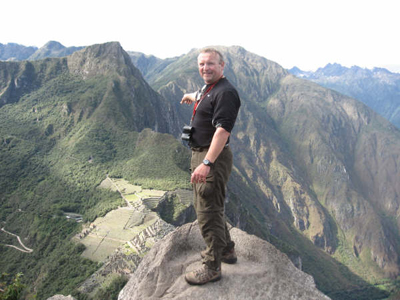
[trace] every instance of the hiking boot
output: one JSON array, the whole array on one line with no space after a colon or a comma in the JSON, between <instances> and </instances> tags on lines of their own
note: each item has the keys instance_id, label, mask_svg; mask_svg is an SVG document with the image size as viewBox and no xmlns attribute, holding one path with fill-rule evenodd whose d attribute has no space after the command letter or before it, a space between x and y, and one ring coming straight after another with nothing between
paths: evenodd
<instances>
[{"instance_id":1,"label":"hiking boot","mask_svg":"<svg viewBox=\"0 0 400 300\"><path fill-rule=\"evenodd\" d=\"M224 263L231 264L235 264L237 261L237 256L234 248L231 249L231 250L224 252L223 253L221 259L222 262ZM206 250L202 250L204 251L201 251L201 256L203 259L206 255Z\"/></svg>"},{"instance_id":2,"label":"hiking boot","mask_svg":"<svg viewBox=\"0 0 400 300\"><path fill-rule=\"evenodd\" d=\"M185 275L185 279L189 284L194 285L201 285L205 284L209 282L213 282L217 281L221 279L221 270L213 270L204 265L198 269L188 273Z\"/></svg>"}]
</instances>

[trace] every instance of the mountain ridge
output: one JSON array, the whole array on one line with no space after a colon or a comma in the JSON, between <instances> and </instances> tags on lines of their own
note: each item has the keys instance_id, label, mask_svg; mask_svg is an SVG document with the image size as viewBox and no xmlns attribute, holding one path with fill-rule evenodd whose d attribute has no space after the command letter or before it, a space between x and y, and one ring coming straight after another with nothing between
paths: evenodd
<instances>
[{"instance_id":1,"label":"mountain ridge","mask_svg":"<svg viewBox=\"0 0 400 300\"><path fill-rule=\"evenodd\" d=\"M382 68L365 69L355 66L350 68L344 67L336 63L334 64L328 64L314 72L305 72L295 67L288 71L299 77L311 80L325 87L330 88L361 101L383 116L400 129L400 74L391 72L386 69Z\"/></svg>"},{"instance_id":2,"label":"mountain ridge","mask_svg":"<svg viewBox=\"0 0 400 300\"><path fill-rule=\"evenodd\" d=\"M50 57L62 57L70 55L75 52L80 50L84 48L83 46L79 47L66 47L61 44L61 43L54 41L50 41L36 51L30 56L29 56L28 60L37 60Z\"/></svg>"},{"instance_id":3,"label":"mountain ridge","mask_svg":"<svg viewBox=\"0 0 400 300\"><path fill-rule=\"evenodd\" d=\"M19 60L23 60L27 59L34 53L38 50L38 48L34 46L29 46L29 47L15 43L11 43L3 44L0 43L0 60L8 61Z\"/></svg>"},{"instance_id":4,"label":"mountain ridge","mask_svg":"<svg viewBox=\"0 0 400 300\"><path fill-rule=\"evenodd\" d=\"M43 46L39 48L35 46L26 46L14 43L2 44L0 42L0 60L5 61L14 61L33 60L37 60L46 58L51 57L60 57L67 56L71 54L76 51L80 50L84 48L84 46L76 47L75 46L69 47L65 47L60 43L56 41L49 41Z\"/></svg>"}]
</instances>

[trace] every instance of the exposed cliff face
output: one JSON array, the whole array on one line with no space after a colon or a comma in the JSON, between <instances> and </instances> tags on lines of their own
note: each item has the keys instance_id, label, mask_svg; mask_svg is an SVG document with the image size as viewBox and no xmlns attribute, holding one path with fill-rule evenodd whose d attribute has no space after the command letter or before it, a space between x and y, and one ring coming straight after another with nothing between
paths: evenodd
<instances>
[{"instance_id":1,"label":"exposed cliff face","mask_svg":"<svg viewBox=\"0 0 400 300\"><path fill-rule=\"evenodd\" d=\"M249 235L235 228L231 230L231 234L236 244L236 249L238 256L238 263L234 265L222 264L222 279L214 283L209 283L205 286L197 287L188 285L183 277L185 273L200 265L200 251L204 249L205 245L200 233L197 223L189 223L179 228L157 243L143 260L125 287L120 293L118 300L149 299L281 299L316 299L320 300L329 298L316 289L312 277L298 270L287 257L270 244L254 236Z\"/></svg>"},{"instance_id":2,"label":"exposed cliff face","mask_svg":"<svg viewBox=\"0 0 400 300\"><path fill-rule=\"evenodd\" d=\"M365 263L371 258L384 272L386 276L396 276L400 270L397 264L399 245L391 232L398 229L398 224L390 224L380 216L382 213L393 216L397 216L399 187L395 182L399 182L400 176L397 166L399 159L398 152L400 148L399 133L392 125L360 103L354 100L304 81L289 77L282 81L282 87L278 93L271 98L268 104L268 110L274 119L283 136L291 141L292 153L306 172L307 177L312 181L312 188L319 200L330 212L340 230L345 233L347 241L354 250L354 255L362 257Z\"/></svg>"}]
</instances>

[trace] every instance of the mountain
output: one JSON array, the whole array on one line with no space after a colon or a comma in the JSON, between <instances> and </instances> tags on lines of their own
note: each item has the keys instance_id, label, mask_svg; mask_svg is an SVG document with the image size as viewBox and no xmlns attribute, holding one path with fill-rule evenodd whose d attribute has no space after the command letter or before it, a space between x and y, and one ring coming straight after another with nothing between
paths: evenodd
<instances>
[{"instance_id":1,"label":"mountain","mask_svg":"<svg viewBox=\"0 0 400 300\"><path fill-rule=\"evenodd\" d=\"M23 298L45 299L58 293L81 294L77 289L81 283L99 268L99 264L81 256L86 246L71 241L82 229L82 223L68 216L77 214L84 223L89 224L117 207L126 205L119 193L98 187L106 178L123 178L143 187L173 191L178 188L188 188L189 151L167 132L177 134L177 121L171 106L147 84L140 73L133 65L130 58L117 42L87 47L64 58L47 58L42 60L17 62L0 62L0 227L6 231L0 231L0 269L2 273L15 274L22 271L27 287ZM16 236L20 238L26 250L19 243Z\"/></svg>"},{"instance_id":2,"label":"mountain","mask_svg":"<svg viewBox=\"0 0 400 300\"><path fill-rule=\"evenodd\" d=\"M183 93L196 90L203 85L196 66L197 48L182 56L163 61L154 57L125 52L117 42L86 47L66 57L17 62L0 62L0 222L3 229L20 237L26 248L22 249L13 235L0 231L1 270L10 274L23 273L29 286L25 293L40 300L59 293L85 298L92 297L77 290L89 275L99 270L99 265L81 256L86 246L70 240L84 228L82 224L69 218L73 214L81 216L84 224L98 224L95 220L126 204L119 193L98 187L108 178L123 179L146 188L172 191L189 188L189 150L179 142L180 130L190 119L192 108L179 104ZM230 222L237 227L267 241L286 254L301 269L314 277L317 287L332 299L380 299L388 296L392 281L399 273L398 215L400 131L359 101L306 80L295 77L276 63L236 46L220 48L226 59L225 75L238 89L243 102L231 140L235 163L228 189L226 212Z\"/></svg>"},{"instance_id":3,"label":"mountain","mask_svg":"<svg viewBox=\"0 0 400 300\"><path fill-rule=\"evenodd\" d=\"M37 60L46 58L51 57L62 57L70 55L76 51L83 49L85 47L64 47L61 43L54 41L50 41L40 48L31 46L29 47L13 43L9 43L5 45L0 43L0 60L7 61Z\"/></svg>"},{"instance_id":4,"label":"mountain","mask_svg":"<svg viewBox=\"0 0 400 300\"><path fill-rule=\"evenodd\" d=\"M395 278L399 273L398 258L399 253L397 216L400 174L398 169L400 144L400 133L395 127L360 102L311 82L294 77L277 64L238 47L224 48L220 48L226 59L225 75L238 89L243 102L231 142L235 160L235 169L230 181L227 214L235 226L269 240L283 251L293 256L300 255L305 272L312 273L319 287L330 296L339 290L350 289L364 280L374 283L383 278ZM179 105L182 94L203 86L196 69L196 58L198 51L194 50L169 65L160 73L148 78L154 88L174 106L183 123L191 117L190 109ZM151 74L149 69L144 75Z\"/></svg>"},{"instance_id":5,"label":"mountain","mask_svg":"<svg viewBox=\"0 0 400 300\"><path fill-rule=\"evenodd\" d=\"M294 67L289 70L288 71L292 74L300 78L309 78L312 74L312 72L310 71L303 71L299 69L299 68L295 66L296 67Z\"/></svg>"},{"instance_id":6,"label":"mountain","mask_svg":"<svg viewBox=\"0 0 400 300\"><path fill-rule=\"evenodd\" d=\"M19 61L20 60L24 60L28 59L31 55L37 51L39 49L36 47L28 47L14 43L9 43L5 45L0 43L0 60L6 60L4 61L11 60L9 61L15 60Z\"/></svg>"},{"instance_id":7,"label":"mountain","mask_svg":"<svg viewBox=\"0 0 400 300\"><path fill-rule=\"evenodd\" d=\"M365 69L355 66L347 68L335 63L326 65L324 68L320 68L314 72L305 72L295 67L288 71L299 77L308 79L317 83L325 87L330 88L361 101L390 121L400 129L400 74L391 72L383 68Z\"/></svg>"},{"instance_id":8,"label":"mountain","mask_svg":"<svg viewBox=\"0 0 400 300\"><path fill-rule=\"evenodd\" d=\"M152 55L146 55L142 53L138 52L131 51L127 51L132 60L134 64L142 73L147 82L151 83L150 79L157 76L161 72L170 64L176 61L179 57L163 59L158 58Z\"/></svg>"},{"instance_id":9,"label":"mountain","mask_svg":"<svg viewBox=\"0 0 400 300\"><path fill-rule=\"evenodd\" d=\"M47 43L32 54L28 59L31 60L36 60L45 58L50 57L60 57L67 56L75 52L76 51L83 49L85 47L68 47L68 48L64 46L60 43L55 41L50 41Z\"/></svg>"}]
</instances>

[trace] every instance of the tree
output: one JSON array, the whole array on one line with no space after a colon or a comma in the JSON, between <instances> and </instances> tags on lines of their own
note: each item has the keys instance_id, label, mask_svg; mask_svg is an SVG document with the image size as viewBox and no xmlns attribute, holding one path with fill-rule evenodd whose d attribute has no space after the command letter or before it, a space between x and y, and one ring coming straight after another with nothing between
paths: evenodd
<instances>
[{"instance_id":1,"label":"tree","mask_svg":"<svg viewBox=\"0 0 400 300\"><path fill-rule=\"evenodd\" d=\"M7 284L7 282L3 282L3 281L9 275L5 273L1 275L0 279L2 282L0 282L0 300L18 300L20 296L22 291L25 287L25 286L21 281L21 277L24 275L21 273L16 274L15 278L10 282L12 283Z\"/></svg>"}]
</instances>

